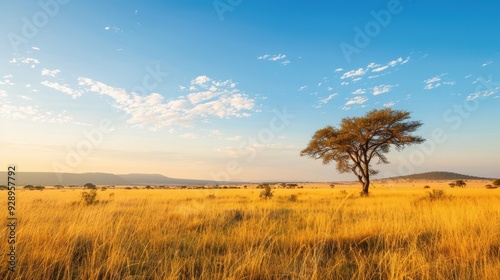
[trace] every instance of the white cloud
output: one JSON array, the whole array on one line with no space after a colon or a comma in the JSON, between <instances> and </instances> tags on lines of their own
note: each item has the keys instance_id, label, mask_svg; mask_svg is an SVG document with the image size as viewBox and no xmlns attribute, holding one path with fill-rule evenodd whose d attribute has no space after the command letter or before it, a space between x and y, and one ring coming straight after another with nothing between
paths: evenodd
<instances>
[{"instance_id":1,"label":"white cloud","mask_svg":"<svg viewBox=\"0 0 500 280\"><path fill-rule=\"evenodd\" d=\"M56 77L61 71L59 69L51 70L44 68L41 71L41 75L43 76L47 76Z\"/></svg>"},{"instance_id":2,"label":"white cloud","mask_svg":"<svg viewBox=\"0 0 500 280\"><path fill-rule=\"evenodd\" d=\"M305 85L303 86L302 86L297 90L300 91L301 91L309 87Z\"/></svg>"},{"instance_id":3,"label":"white cloud","mask_svg":"<svg viewBox=\"0 0 500 280\"><path fill-rule=\"evenodd\" d=\"M343 68L338 68L333 71L335 72L340 72L344 70Z\"/></svg>"},{"instance_id":4,"label":"white cloud","mask_svg":"<svg viewBox=\"0 0 500 280\"><path fill-rule=\"evenodd\" d=\"M353 98L352 98L346 102L345 106L353 105L357 104L358 105L364 104L367 100L368 102L368 98L361 96L357 96Z\"/></svg>"},{"instance_id":5,"label":"white cloud","mask_svg":"<svg viewBox=\"0 0 500 280\"><path fill-rule=\"evenodd\" d=\"M446 75L448 73L443 73L443 74L424 80L425 85L426 84L423 89L430 90L439 87L443 85L451 85L451 86L455 85L455 81L442 81L442 77Z\"/></svg>"},{"instance_id":6,"label":"white cloud","mask_svg":"<svg viewBox=\"0 0 500 280\"><path fill-rule=\"evenodd\" d=\"M38 64L40 63L38 59L33 58L29 58L29 57L27 58L22 58L20 62L24 64Z\"/></svg>"},{"instance_id":7,"label":"white cloud","mask_svg":"<svg viewBox=\"0 0 500 280\"><path fill-rule=\"evenodd\" d=\"M115 33L119 33L124 32L121 29L115 26L106 26L105 25L104 30L109 31L113 31Z\"/></svg>"},{"instance_id":8,"label":"white cloud","mask_svg":"<svg viewBox=\"0 0 500 280\"><path fill-rule=\"evenodd\" d=\"M410 57L407 57L404 61L402 57L400 57L396 59L388 62L387 64L382 66L380 65L373 65L373 63L372 63L367 67L368 69L372 68L371 72L381 72L391 67L394 67L398 65L402 65L407 63L410 59ZM372 65L372 67L369 66Z\"/></svg>"},{"instance_id":9,"label":"white cloud","mask_svg":"<svg viewBox=\"0 0 500 280\"><path fill-rule=\"evenodd\" d=\"M199 85L199 86L203 85L211 80L210 78L204 75L203 76L199 76L193 80L191 82L192 85Z\"/></svg>"},{"instance_id":10,"label":"white cloud","mask_svg":"<svg viewBox=\"0 0 500 280\"><path fill-rule=\"evenodd\" d=\"M11 78L14 76L10 74L6 75L4 75L0 81L0 85L15 85L11 80Z\"/></svg>"},{"instance_id":11,"label":"white cloud","mask_svg":"<svg viewBox=\"0 0 500 280\"><path fill-rule=\"evenodd\" d=\"M360 76L362 76L366 73L364 69L362 68L360 68L356 70L352 70L345 73L341 76L341 79L352 78Z\"/></svg>"},{"instance_id":12,"label":"white cloud","mask_svg":"<svg viewBox=\"0 0 500 280\"><path fill-rule=\"evenodd\" d=\"M383 106L387 108L393 107L395 104L395 102L394 101L390 101L390 102L384 104Z\"/></svg>"},{"instance_id":13,"label":"white cloud","mask_svg":"<svg viewBox=\"0 0 500 280\"><path fill-rule=\"evenodd\" d=\"M499 91L500 87L495 88L497 89L490 89L482 91L478 91L467 96L467 101L471 101L476 99L478 98L482 98L490 96L495 94Z\"/></svg>"},{"instance_id":14,"label":"white cloud","mask_svg":"<svg viewBox=\"0 0 500 280\"><path fill-rule=\"evenodd\" d=\"M339 94L337 93L333 93L335 94L331 94L327 97L319 100L318 108L322 106L320 105L326 104L332 99Z\"/></svg>"},{"instance_id":15,"label":"white cloud","mask_svg":"<svg viewBox=\"0 0 500 280\"><path fill-rule=\"evenodd\" d=\"M488 61L484 63L483 62L482 67L485 67L492 63L494 61Z\"/></svg>"},{"instance_id":16,"label":"white cloud","mask_svg":"<svg viewBox=\"0 0 500 280\"><path fill-rule=\"evenodd\" d=\"M22 95L18 97L24 100L30 101L33 100L32 98L27 96Z\"/></svg>"},{"instance_id":17,"label":"white cloud","mask_svg":"<svg viewBox=\"0 0 500 280\"><path fill-rule=\"evenodd\" d=\"M377 95L390 92L394 87L399 86L397 85L381 85L373 87L373 95Z\"/></svg>"},{"instance_id":18,"label":"white cloud","mask_svg":"<svg viewBox=\"0 0 500 280\"><path fill-rule=\"evenodd\" d=\"M78 97L82 95L82 92L77 90L72 89L66 85L62 85L56 82L42 81L41 84L45 86L56 90L64 93L71 96L73 99Z\"/></svg>"},{"instance_id":19,"label":"white cloud","mask_svg":"<svg viewBox=\"0 0 500 280\"><path fill-rule=\"evenodd\" d=\"M366 90L364 89L358 89L353 92L351 93L354 94L365 94L366 92Z\"/></svg>"},{"instance_id":20,"label":"white cloud","mask_svg":"<svg viewBox=\"0 0 500 280\"><path fill-rule=\"evenodd\" d=\"M124 89L112 87L105 84L88 78L81 77L77 80L84 91L89 91L108 96L114 99L114 106L131 117L126 121L136 127L143 128L155 131L165 128L171 128L175 126L184 127L190 127L194 121L206 121L210 117L228 118L233 117L240 118L249 116L255 105L255 100L251 98L246 94L239 91L231 80L221 81L215 81L205 76L200 76L191 81L192 86L190 87L191 93L186 97L180 97L167 101L159 93L153 93L149 95L143 96L125 91Z\"/></svg>"},{"instance_id":21,"label":"white cloud","mask_svg":"<svg viewBox=\"0 0 500 280\"><path fill-rule=\"evenodd\" d=\"M388 68L390 67L386 65L384 66L383 66L373 69L372 72L379 72L387 69Z\"/></svg>"},{"instance_id":22,"label":"white cloud","mask_svg":"<svg viewBox=\"0 0 500 280\"><path fill-rule=\"evenodd\" d=\"M32 46L32 49L38 51L40 51L40 48L36 47L37 46Z\"/></svg>"},{"instance_id":23,"label":"white cloud","mask_svg":"<svg viewBox=\"0 0 500 280\"><path fill-rule=\"evenodd\" d=\"M0 119L15 120L22 120L26 119L38 122L63 123L69 123L73 118L67 115L68 114L64 111L58 114L50 111L45 111L41 109L37 106L27 105L29 106L23 106L13 105L8 102L2 103L0 105Z\"/></svg>"},{"instance_id":24,"label":"white cloud","mask_svg":"<svg viewBox=\"0 0 500 280\"><path fill-rule=\"evenodd\" d=\"M282 54L280 54L274 55L267 54L257 57L258 60L266 60L275 62L279 62L280 61L282 65L286 65L285 66L291 63L292 62L288 59L286 59L286 55Z\"/></svg>"},{"instance_id":25,"label":"white cloud","mask_svg":"<svg viewBox=\"0 0 500 280\"><path fill-rule=\"evenodd\" d=\"M268 59L271 61L276 61L281 60L286 58L286 55L280 54L272 56Z\"/></svg>"},{"instance_id":26,"label":"white cloud","mask_svg":"<svg viewBox=\"0 0 500 280\"><path fill-rule=\"evenodd\" d=\"M377 64L373 62L371 63L368 65L367 64L367 69L371 69L380 67L382 65L378 64Z\"/></svg>"}]
</instances>

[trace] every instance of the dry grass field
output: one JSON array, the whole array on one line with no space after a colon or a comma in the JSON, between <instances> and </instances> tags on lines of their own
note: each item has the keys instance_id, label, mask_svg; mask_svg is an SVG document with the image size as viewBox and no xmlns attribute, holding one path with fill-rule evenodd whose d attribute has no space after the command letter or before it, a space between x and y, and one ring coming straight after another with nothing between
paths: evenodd
<instances>
[{"instance_id":1,"label":"dry grass field","mask_svg":"<svg viewBox=\"0 0 500 280\"><path fill-rule=\"evenodd\" d=\"M0 279L274 279L500 279L500 189L485 189L485 182L469 182L466 188L449 188L447 182L429 182L404 183L376 182L368 198L360 198L358 185L339 185L332 189L326 184L305 184L303 189L276 189L272 200L259 199L259 189L186 190L129 190L121 189L98 191L99 204L86 206L80 203L82 190L71 189L35 191L17 190L18 216L17 251L18 264L16 273L8 272L5 254L0 264ZM7 253L9 244L2 237L0 250ZM444 194L431 196L432 190L444 190ZM0 236L7 236L7 227L1 227ZM7 206L6 195L2 195L2 202Z\"/></svg>"}]
</instances>

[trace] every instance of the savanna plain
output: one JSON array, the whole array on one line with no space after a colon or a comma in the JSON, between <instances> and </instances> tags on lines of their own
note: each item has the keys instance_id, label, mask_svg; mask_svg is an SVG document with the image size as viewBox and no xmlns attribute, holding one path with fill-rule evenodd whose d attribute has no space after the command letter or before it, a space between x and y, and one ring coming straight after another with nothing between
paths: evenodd
<instances>
[{"instance_id":1,"label":"savanna plain","mask_svg":"<svg viewBox=\"0 0 500 280\"><path fill-rule=\"evenodd\" d=\"M360 197L358 184L337 184L333 188L326 184L306 184L300 189L275 189L271 199L258 197L262 191L253 185L239 189L115 189L97 190L97 203L88 205L82 201L82 189L46 189L42 191L18 189L17 194L17 207L18 227L16 249L18 264L15 272L9 272L6 256L10 246L4 237L0 245L3 260L0 264L0 279L249 279L500 279L500 189L488 189L483 186L490 182L470 180L465 188L450 188L447 182L430 181L377 183L371 188L369 197ZM8 228L4 226L0 230L1 236L6 237ZM7 205L6 195L2 195L3 205Z\"/></svg>"}]
</instances>

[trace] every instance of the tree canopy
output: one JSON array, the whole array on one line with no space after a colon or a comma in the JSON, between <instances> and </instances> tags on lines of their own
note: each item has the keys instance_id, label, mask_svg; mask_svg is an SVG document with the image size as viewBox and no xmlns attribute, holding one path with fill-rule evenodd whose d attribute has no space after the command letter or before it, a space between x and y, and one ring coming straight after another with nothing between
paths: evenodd
<instances>
[{"instance_id":1,"label":"tree canopy","mask_svg":"<svg viewBox=\"0 0 500 280\"><path fill-rule=\"evenodd\" d=\"M332 126L327 126L317 131L313 136L307 147L301 151L301 156L308 156L315 159L322 159L323 164L328 164L335 160L337 170L341 173L346 173L351 172L355 174L359 182L363 185L362 194L367 196L370 183L370 175L374 175L379 172L373 169L371 164L372 160L376 159L378 164L382 163L386 164L389 162L385 154L389 152L391 146L393 146L399 151L410 145L424 142L425 141L422 137L411 135L423 124L418 121L410 121L410 112L399 110L393 110L389 108L369 111L365 116L359 117L349 117L343 118L340 124L340 128L336 128Z\"/></svg>"}]
</instances>

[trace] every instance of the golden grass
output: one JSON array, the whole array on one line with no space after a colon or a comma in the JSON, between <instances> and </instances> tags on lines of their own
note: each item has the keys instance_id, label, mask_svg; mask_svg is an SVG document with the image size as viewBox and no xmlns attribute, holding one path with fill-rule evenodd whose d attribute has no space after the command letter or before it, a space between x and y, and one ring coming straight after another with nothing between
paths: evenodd
<instances>
[{"instance_id":1,"label":"golden grass","mask_svg":"<svg viewBox=\"0 0 500 280\"><path fill-rule=\"evenodd\" d=\"M115 190L99 191L100 204L88 206L73 203L80 200L82 190L17 191L18 217L17 271L9 274L6 261L0 261L0 279L500 279L500 190L488 190L484 188L442 188L446 194L444 199L428 200L430 190L421 188L428 183L418 183L418 187L404 186L396 189L386 184L373 189L369 198L359 198L359 188L340 187L311 189L276 189L273 199L266 201L259 198L259 189L198 190ZM5 238L0 244L1 252L8 252L8 243ZM2 227L0 235L7 236L6 228ZM290 201L291 195L296 195L297 201Z\"/></svg>"}]
</instances>

